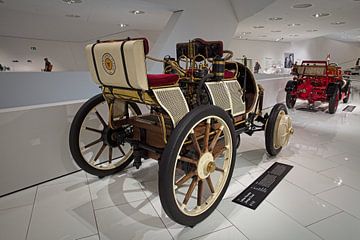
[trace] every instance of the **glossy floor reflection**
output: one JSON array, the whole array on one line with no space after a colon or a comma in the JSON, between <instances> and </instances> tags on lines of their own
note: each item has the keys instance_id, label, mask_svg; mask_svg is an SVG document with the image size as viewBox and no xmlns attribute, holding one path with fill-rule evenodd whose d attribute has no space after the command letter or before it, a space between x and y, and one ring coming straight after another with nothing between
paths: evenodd
<instances>
[{"instance_id":1,"label":"glossy floor reflection","mask_svg":"<svg viewBox=\"0 0 360 240\"><path fill-rule=\"evenodd\" d=\"M188 228L178 225L168 218L161 207L157 189L157 178L158 166L156 161L145 161L141 169L129 168L121 173L101 179L79 172L57 180L1 198L0 203L0 239L12 240L33 239L39 240L58 239L75 239L92 240L119 239L123 240L132 239L252 239L302 239L360 239L360 141L360 94L355 90L349 104L357 106L352 113L343 112L344 104L340 104L336 114L330 116L320 105L317 112L311 112L300 110L293 110L289 112L294 121L295 134L288 147L275 158L269 158L265 151L263 133L257 133L252 136L242 135L241 145L237 153L237 160L232 180L225 197L212 215L194 228ZM236 204L230 201L276 161L295 166L285 178L255 211ZM299 102L296 107L307 107L304 102Z\"/></svg>"}]
</instances>

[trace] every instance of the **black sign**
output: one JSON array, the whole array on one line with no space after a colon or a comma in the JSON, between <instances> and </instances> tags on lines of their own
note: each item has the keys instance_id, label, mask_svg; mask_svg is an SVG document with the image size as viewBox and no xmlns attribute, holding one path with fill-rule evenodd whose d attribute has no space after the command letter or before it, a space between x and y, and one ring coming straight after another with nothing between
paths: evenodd
<instances>
[{"instance_id":1,"label":"black sign","mask_svg":"<svg viewBox=\"0 0 360 240\"><path fill-rule=\"evenodd\" d=\"M249 186L232 201L234 202L252 209L255 210L260 204L280 182L293 167L289 165L275 162L272 166L268 169Z\"/></svg>"},{"instance_id":2,"label":"black sign","mask_svg":"<svg viewBox=\"0 0 360 240\"><path fill-rule=\"evenodd\" d=\"M353 105L352 105L348 105L342 110L345 112L351 112L357 107Z\"/></svg>"}]
</instances>

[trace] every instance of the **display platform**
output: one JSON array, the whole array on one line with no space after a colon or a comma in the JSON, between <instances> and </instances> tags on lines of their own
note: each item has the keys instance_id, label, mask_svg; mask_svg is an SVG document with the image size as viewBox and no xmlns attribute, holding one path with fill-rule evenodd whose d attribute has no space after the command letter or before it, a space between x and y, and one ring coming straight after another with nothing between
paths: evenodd
<instances>
[{"instance_id":1,"label":"display platform","mask_svg":"<svg viewBox=\"0 0 360 240\"><path fill-rule=\"evenodd\" d=\"M327 240L338 239L357 239L360 234L360 214L359 210L360 192L360 155L359 150L360 124L360 92L356 91L348 103L357 106L352 113L339 111L346 106L341 103L337 112L332 115L320 111L315 113L291 110L290 114L294 120L295 133L289 145L276 159L270 158L265 154L263 133L258 133L250 137L243 135L240 147L237 151L237 161L229 188L219 206L210 217L193 228L184 227L176 224L169 219L162 210L157 190L157 162L151 160L145 163L141 169L128 168L123 172L101 179L79 172L0 199L0 231L4 239L44 239L77 239L82 238L87 240L120 239L220 239L226 236L230 239L269 239L270 232L273 239L323 239ZM276 161L294 166L277 187L255 211L232 202L232 199L248 186Z\"/></svg>"}]
</instances>

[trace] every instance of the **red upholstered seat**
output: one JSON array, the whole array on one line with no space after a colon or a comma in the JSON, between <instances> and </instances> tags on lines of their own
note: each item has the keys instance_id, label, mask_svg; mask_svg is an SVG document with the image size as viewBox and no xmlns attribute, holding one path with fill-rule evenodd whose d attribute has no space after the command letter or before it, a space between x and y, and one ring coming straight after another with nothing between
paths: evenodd
<instances>
[{"instance_id":1,"label":"red upholstered seat","mask_svg":"<svg viewBox=\"0 0 360 240\"><path fill-rule=\"evenodd\" d=\"M224 75L224 79L230 79L234 78L235 74L236 73L228 70L225 70Z\"/></svg>"},{"instance_id":2,"label":"red upholstered seat","mask_svg":"<svg viewBox=\"0 0 360 240\"><path fill-rule=\"evenodd\" d=\"M176 84L179 78L177 74L147 74L148 81L149 87L156 87L167 86Z\"/></svg>"}]
</instances>

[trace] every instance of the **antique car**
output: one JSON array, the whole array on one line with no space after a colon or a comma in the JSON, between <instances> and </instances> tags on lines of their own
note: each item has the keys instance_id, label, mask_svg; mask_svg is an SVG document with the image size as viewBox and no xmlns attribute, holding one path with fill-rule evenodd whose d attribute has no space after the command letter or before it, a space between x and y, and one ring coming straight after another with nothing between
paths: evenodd
<instances>
[{"instance_id":1,"label":"antique car","mask_svg":"<svg viewBox=\"0 0 360 240\"><path fill-rule=\"evenodd\" d=\"M163 59L158 59L147 56L149 49L147 40L143 38L97 42L86 47L88 63L94 81L99 84L102 92L84 103L75 116L70 129L69 144L72 155L77 164L88 173L102 177L123 170L132 162L134 167L139 168L145 159L156 159L159 163L158 180L158 189L162 206L169 217L182 225L193 226L207 217L216 207L224 195L231 178L236 158L236 150L240 143L240 133L246 133L250 135L257 131L265 131L265 143L267 152L272 156L277 155L288 142L290 136L293 132L291 121L284 104L276 104L269 114L262 114L263 88L255 80L250 70L240 63L230 61L233 52L224 50L222 41L206 41L198 39L176 45L176 59L168 56ZM147 74L146 59L160 62L163 66L164 72L160 74Z\"/></svg>"},{"instance_id":2,"label":"antique car","mask_svg":"<svg viewBox=\"0 0 360 240\"><path fill-rule=\"evenodd\" d=\"M286 104L288 108L293 108L297 99L307 100L310 107L314 107L314 102L319 101L324 102L328 102L328 111L331 115L336 112L340 99L345 103L347 103L350 97L351 83L349 79L343 78L341 68L333 63L330 64L326 61L304 61L299 65L294 65L292 72L294 76L293 80L288 81L285 88L286 94Z\"/></svg>"},{"instance_id":3,"label":"antique car","mask_svg":"<svg viewBox=\"0 0 360 240\"><path fill-rule=\"evenodd\" d=\"M344 74L347 75L360 75L360 58L358 58L355 64L355 66L349 69L344 70Z\"/></svg>"}]
</instances>

